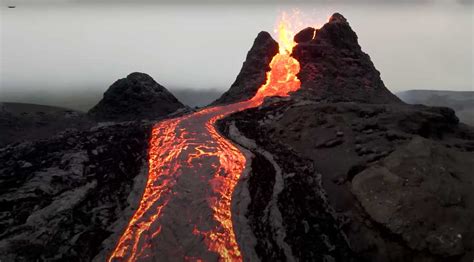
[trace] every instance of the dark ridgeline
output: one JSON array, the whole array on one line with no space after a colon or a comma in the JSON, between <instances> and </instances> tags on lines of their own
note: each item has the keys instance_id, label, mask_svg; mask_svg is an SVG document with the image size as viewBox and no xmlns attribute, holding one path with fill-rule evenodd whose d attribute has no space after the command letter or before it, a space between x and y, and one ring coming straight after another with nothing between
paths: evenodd
<instances>
[{"instance_id":1,"label":"dark ridgeline","mask_svg":"<svg viewBox=\"0 0 474 262\"><path fill-rule=\"evenodd\" d=\"M102 100L88 112L89 116L98 121L129 121L145 119L159 119L180 109L187 108L179 101L164 87L157 83L153 78L146 74L134 72L130 74L125 78L117 80L114 84L113 83L105 93Z\"/></svg>"}]
</instances>

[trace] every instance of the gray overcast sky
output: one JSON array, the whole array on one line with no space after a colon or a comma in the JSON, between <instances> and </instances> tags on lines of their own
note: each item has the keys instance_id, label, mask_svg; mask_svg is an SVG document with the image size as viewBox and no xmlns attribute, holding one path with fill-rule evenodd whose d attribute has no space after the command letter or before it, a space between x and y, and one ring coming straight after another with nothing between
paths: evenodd
<instances>
[{"instance_id":1,"label":"gray overcast sky","mask_svg":"<svg viewBox=\"0 0 474 262\"><path fill-rule=\"evenodd\" d=\"M123 1L119 4L104 0L99 4L88 0L50 1L2 0L0 8L1 30L0 100L8 100L10 93L39 93L103 91L116 80L134 71L146 72L166 87L203 89L212 88L226 90L234 80L257 33L262 30L272 31L279 12L298 7L312 23L321 24L335 11L342 12L358 35L361 46L372 58L388 88L394 92L409 89L473 90L473 6L471 0L449 1L406 1L402 5L395 1L366 1L365 5L357 1L324 1L296 5L274 4L263 0L258 4L226 4L222 1L208 0L207 4L191 5L186 0L177 4L160 4L150 1ZM16 9L7 9L10 4L18 5Z\"/></svg>"}]
</instances>

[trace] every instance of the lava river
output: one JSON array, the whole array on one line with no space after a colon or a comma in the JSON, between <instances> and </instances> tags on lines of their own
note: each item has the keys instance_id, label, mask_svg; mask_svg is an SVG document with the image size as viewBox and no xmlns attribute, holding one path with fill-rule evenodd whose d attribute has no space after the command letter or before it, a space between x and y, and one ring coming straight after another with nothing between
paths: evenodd
<instances>
[{"instance_id":1,"label":"lava river","mask_svg":"<svg viewBox=\"0 0 474 262\"><path fill-rule=\"evenodd\" d=\"M149 171L147 183L140 203L109 259L111 261L238 261L243 259L234 233L231 215L231 195L245 167L246 159L236 146L217 131L215 125L216 121L232 113L250 108L259 106L267 96L284 96L300 87L300 82L296 76L299 71L299 63L289 55L294 45L292 34L283 21L279 23L279 32L280 52L274 56L270 65L271 69L267 74L267 81L252 99L228 105L206 108L192 114L159 122L153 127L149 150Z\"/></svg>"}]
</instances>

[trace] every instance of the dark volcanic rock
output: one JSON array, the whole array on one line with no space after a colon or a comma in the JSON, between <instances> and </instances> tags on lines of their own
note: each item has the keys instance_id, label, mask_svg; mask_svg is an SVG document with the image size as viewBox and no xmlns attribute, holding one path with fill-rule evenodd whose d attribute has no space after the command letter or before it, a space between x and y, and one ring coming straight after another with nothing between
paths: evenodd
<instances>
[{"instance_id":1,"label":"dark volcanic rock","mask_svg":"<svg viewBox=\"0 0 474 262\"><path fill-rule=\"evenodd\" d=\"M278 52L278 44L271 36L268 32L261 31L258 35L254 42L252 47L248 53L245 61L235 81L227 92L224 93L220 98L213 102L213 104L226 104L246 100L254 96L260 86L264 84L266 80L266 72L270 70L269 65L272 59Z\"/></svg>"},{"instance_id":2,"label":"dark volcanic rock","mask_svg":"<svg viewBox=\"0 0 474 262\"><path fill-rule=\"evenodd\" d=\"M371 61L369 56L362 51L359 45L357 36L343 16L336 13L330 19L321 29L316 30L316 34L314 38L314 29L306 28L295 36L296 45L292 54L300 63L301 69L298 76L302 83L301 88L295 95L315 100L338 101L356 101L372 103L401 103L401 101L386 88L378 72Z\"/></svg>"},{"instance_id":3,"label":"dark volcanic rock","mask_svg":"<svg viewBox=\"0 0 474 262\"><path fill-rule=\"evenodd\" d=\"M255 247L257 255L261 261L343 261L347 262L358 261L350 249L343 233L339 228L339 222L334 218L332 208L328 205L325 193L321 186L321 176L316 172L312 163L307 159L303 158L283 143L266 139L269 133L267 129L260 128L257 119L263 116L251 109L234 115L218 122L220 130L225 134L229 135L234 122L239 125L239 130L244 135L242 139L234 142L250 141L255 142L256 148L247 148L254 154L248 179L248 186L250 201L246 215L250 227L256 239ZM256 118L246 118L251 116Z\"/></svg>"},{"instance_id":4,"label":"dark volcanic rock","mask_svg":"<svg viewBox=\"0 0 474 262\"><path fill-rule=\"evenodd\" d=\"M283 222L291 225L298 223L290 218L297 215L301 221L307 221L301 228L312 228L313 222L323 226L323 220L311 219L325 212L317 210L318 196L326 195L328 200L326 211L333 209L337 219L333 222L341 231L332 231L330 237L339 234L346 235L353 257L366 261L467 261L474 253L474 228L470 222L474 220L474 178L471 173L474 166L474 130L467 125L459 124L451 109L399 104L370 104L347 102L325 103L303 100L299 97L288 99L273 99L273 103L236 113L225 119L223 123L233 123L242 132L271 154L278 165L286 168L285 173L291 173L292 165L310 159L306 166L321 174L321 186L313 185L311 189L305 187L315 178L314 173L297 170L291 178L296 187L284 175L285 183L279 201L292 200L294 204L281 204L282 214L290 213L288 217L283 216ZM256 168L252 168L249 188L257 187L266 188L271 181ZM308 260L312 249L307 247L312 241L306 240L298 243L301 249L294 247L293 253ZM296 234L301 240L307 235L302 231L292 231L294 227L289 226L286 233L288 243ZM313 202L296 201L302 191L307 199L314 198ZM333 242L336 249L346 247L342 242ZM266 228L265 220L259 220L260 228ZM259 212L249 206L249 214ZM340 258L335 261L348 261ZM303 213L291 213L299 210Z\"/></svg>"},{"instance_id":5,"label":"dark volcanic rock","mask_svg":"<svg viewBox=\"0 0 474 262\"><path fill-rule=\"evenodd\" d=\"M352 191L370 216L378 223L384 226L392 233L400 237L410 249L422 251L427 250L431 253L444 257L459 256L465 252L464 244L470 247L474 244L472 226L474 218L474 196L472 192L473 176L469 174L474 166L474 158L469 158L466 154L447 148L429 140L419 137L415 137L407 144L399 148L382 161L358 174L352 181Z\"/></svg>"},{"instance_id":6,"label":"dark volcanic rock","mask_svg":"<svg viewBox=\"0 0 474 262\"><path fill-rule=\"evenodd\" d=\"M164 87L155 82L153 78L146 74L142 73L133 73L124 78L119 80L109 87L101 101L89 111L89 115L99 121L128 121L146 119L159 119L180 109L184 109L186 107L180 102Z\"/></svg>"},{"instance_id":7,"label":"dark volcanic rock","mask_svg":"<svg viewBox=\"0 0 474 262\"><path fill-rule=\"evenodd\" d=\"M307 42L312 40L313 39L314 39L316 33L316 29L312 28L313 27L309 27L302 30L294 36L294 40L296 43Z\"/></svg>"},{"instance_id":8,"label":"dark volcanic rock","mask_svg":"<svg viewBox=\"0 0 474 262\"><path fill-rule=\"evenodd\" d=\"M0 149L0 255L1 261L91 261L100 251L112 247L104 245L104 240L122 231L138 201L146 180L147 147L151 124L131 122L112 125L95 127L90 130L81 132L65 132L47 140L10 145Z\"/></svg>"}]
</instances>

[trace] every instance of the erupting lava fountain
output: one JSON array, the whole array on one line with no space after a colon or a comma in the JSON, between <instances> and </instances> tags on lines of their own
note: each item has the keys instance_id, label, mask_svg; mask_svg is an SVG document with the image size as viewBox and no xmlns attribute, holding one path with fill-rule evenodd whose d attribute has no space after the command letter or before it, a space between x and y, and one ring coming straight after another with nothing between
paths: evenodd
<instances>
[{"instance_id":1,"label":"erupting lava fountain","mask_svg":"<svg viewBox=\"0 0 474 262\"><path fill-rule=\"evenodd\" d=\"M153 128L149 148L149 171L148 178L142 198L138 207L110 256L109 261L166 260L217 261L241 261L242 257L235 235L231 218L231 196L246 164L246 159L242 152L231 142L221 135L215 128L216 121L232 113L250 108L259 106L267 96L286 96L300 87L300 82L296 76L300 69L299 62L290 56L292 49L295 45L288 20L283 17L278 24L279 46L279 53L274 56L270 65L271 69L267 74L267 80L252 99L232 104L207 108L192 114L159 122Z\"/></svg>"}]
</instances>

